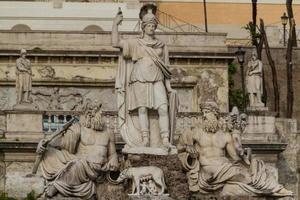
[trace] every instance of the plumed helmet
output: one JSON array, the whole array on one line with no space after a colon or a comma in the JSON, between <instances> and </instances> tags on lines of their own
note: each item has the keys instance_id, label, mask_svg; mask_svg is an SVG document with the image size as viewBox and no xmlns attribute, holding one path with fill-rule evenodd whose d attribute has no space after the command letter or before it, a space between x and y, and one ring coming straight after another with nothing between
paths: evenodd
<instances>
[{"instance_id":1,"label":"plumed helmet","mask_svg":"<svg viewBox=\"0 0 300 200\"><path fill-rule=\"evenodd\" d=\"M143 6L140 11L139 17L142 22L142 26L145 26L147 24L152 23L157 25L158 23L158 21L155 15L156 14L156 10L157 10L156 6L152 4L147 4Z\"/></svg>"},{"instance_id":2,"label":"plumed helmet","mask_svg":"<svg viewBox=\"0 0 300 200\"><path fill-rule=\"evenodd\" d=\"M26 49L21 49L20 52L21 56L23 54L25 54L27 53Z\"/></svg>"}]
</instances>

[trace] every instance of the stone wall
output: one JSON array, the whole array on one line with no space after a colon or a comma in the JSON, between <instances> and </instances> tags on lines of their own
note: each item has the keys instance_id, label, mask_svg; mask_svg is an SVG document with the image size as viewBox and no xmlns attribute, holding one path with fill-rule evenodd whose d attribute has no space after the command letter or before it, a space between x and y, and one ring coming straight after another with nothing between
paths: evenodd
<instances>
[{"instance_id":1,"label":"stone wall","mask_svg":"<svg viewBox=\"0 0 300 200\"><path fill-rule=\"evenodd\" d=\"M300 119L300 92L299 94L300 86L299 82L300 78L300 48L295 48L293 53L293 82L294 94L293 119L284 119L286 111L287 80L286 77L286 63L285 59L286 49L282 48L272 48L271 53L276 66L280 97L280 118L276 118L276 130L280 137L288 144L285 151L279 155L277 166L279 174L278 173L279 180L287 184L287 187L295 192L297 199L300 194L299 191L299 143L300 137L299 132L297 129L297 123ZM267 94L267 105L270 111L274 111L274 97L272 79L271 69L264 50L263 49L262 60L264 65L265 83ZM240 81L240 71L239 64L235 62L235 63L238 68L238 72L234 75L235 84L235 88L241 88ZM250 56L253 48L245 48L246 52L246 63ZM228 48L230 52L235 52L237 48L232 47Z\"/></svg>"},{"instance_id":2,"label":"stone wall","mask_svg":"<svg viewBox=\"0 0 300 200\"><path fill-rule=\"evenodd\" d=\"M102 102L104 110L116 110L116 106L114 90L114 82L118 58L118 50L111 47L110 40L111 42L110 33L105 32L97 34L91 34L76 32L28 32L30 33L1 31L0 36L6 38L7 42L0 45L0 81L0 109L11 110L15 100L15 61L18 56L18 52L20 48L25 48L29 50L28 58L31 59L33 75L33 101L40 110L77 110L76 105L83 104L86 99L97 99ZM228 102L227 63L233 58L232 55L227 53L227 49L224 43L225 38L225 34L187 34L161 33L157 36L169 46L170 53L171 70L174 74L172 81L173 87L178 90L180 102L180 111L185 112L194 112L198 111L198 104L210 98L215 99L225 113L228 109ZM121 35L125 38L136 37L136 33L128 32ZM57 105L48 105L55 100ZM68 94L68 97L62 97L63 94ZM63 102L68 102L66 106Z\"/></svg>"},{"instance_id":3,"label":"stone wall","mask_svg":"<svg viewBox=\"0 0 300 200\"><path fill-rule=\"evenodd\" d=\"M279 88L280 100L280 116L285 118L286 108L287 83L286 68L286 59L285 61L286 49L284 48L272 48L271 53L276 66L278 83ZM294 99L294 107L293 118L300 120L300 92L299 94L300 86L299 82L300 80L300 49L296 47L293 51L293 77ZM269 64L264 50L263 49L262 60L264 65L265 83L267 94L267 105L270 111L274 111L274 98L271 69ZM239 71L234 75L235 85L236 88L241 88L239 65L235 59L235 63ZM246 64L251 55L252 49L253 48L245 47L246 52L245 59L246 57L245 64L245 71L246 69ZM238 49L235 47L229 47L229 52L234 52Z\"/></svg>"},{"instance_id":4,"label":"stone wall","mask_svg":"<svg viewBox=\"0 0 300 200\"><path fill-rule=\"evenodd\" d=\"M290 119L276 118L276 128L278 132L282 137L288 145L287 146L286 150L282 152L279 156L277 164L279 175L278 173L278 178L281 183L284 183L287 188L293 191L295 195L295 199L298 199L300 194L299 187L299 180L300 176L299 171L298 158L297 154L299 154L300 146L300 139L299 135L297 131L297 121L294 119Z\"/></svg>"}]
</instances>

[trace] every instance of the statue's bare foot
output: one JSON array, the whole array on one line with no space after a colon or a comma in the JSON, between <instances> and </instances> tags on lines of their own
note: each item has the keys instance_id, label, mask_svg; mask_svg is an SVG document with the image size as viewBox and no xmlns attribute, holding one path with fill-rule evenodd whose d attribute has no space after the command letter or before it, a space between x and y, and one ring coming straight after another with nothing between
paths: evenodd
<instances>
[{"instance_id":1,"label":"statue's bare foot","mask_svg":"<svg viewBox=\"0 0 300 200\"><path fill-rule=\"evenodd\" d=\"M258 107L264 107L266 105L262 102L257 102L256 105Z\"/></svg>"},{"instance_id":2,"label":"statue's bare foot","mask_svg":"<svg viewBox=\"0 0 300 200\"><path fill-rule=\"evenodd\" d=\"M168 149L173 148L175 148L175 146L170 143L168 138L163 138L163 141L162 142L164 147Z\"/></svg>"},{"instance_id":3,"label":"statue's bare foot","mask_svg":"<svg viewBox=\"0 0 300 200\"><path fill-rule=\"evenodd\" d=\"M286 196L293 196L293 192L284 188L282 188L278 193L278 194Z\"/></svg>"},{"instance_id":4,"label":"statue's bare foot","mask_svg":"<svg viewBox=\"0 0 300 200\"><path fill-rule=\"evenodd\" d=\"M46 196L48 197L52 197L59 191L52 185L54 184L48 184L48 185L45 191L46 192Z\"/></svg>"}]
</instances>

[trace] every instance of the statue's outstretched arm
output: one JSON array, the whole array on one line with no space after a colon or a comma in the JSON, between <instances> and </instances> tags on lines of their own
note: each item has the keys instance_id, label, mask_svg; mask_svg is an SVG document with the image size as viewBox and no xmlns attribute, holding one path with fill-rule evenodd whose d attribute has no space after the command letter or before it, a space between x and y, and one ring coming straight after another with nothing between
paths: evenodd
<instances>
[{"instance_id":1,"label":"statue's outstretched arm","mask_svg":"<svg viewBox=\"0 0 300 200\"><path fill-rule=\"evenodd\" d=\"M236 149L234 140L232 136L232 135L229 134L225 137L227 137L227 141L226 150L229 156L234 160L237 160L235 161L241 160L240 156L238 154L237 149Z\"/></svg>"},{"instance_id":2,"label":"statue's outstretched arm","mask_svg":"<svg viewBox=\"0 0 300 200\"><path fill-rule=\"evenodd\" d=\"M120 10L116 16L113 21L112 32L112 46L116 48L122 48L122 46L119 41L119 36L118 27L121 23L123 20L123 16L121 11Z\"/></svg>"}]
</instances>

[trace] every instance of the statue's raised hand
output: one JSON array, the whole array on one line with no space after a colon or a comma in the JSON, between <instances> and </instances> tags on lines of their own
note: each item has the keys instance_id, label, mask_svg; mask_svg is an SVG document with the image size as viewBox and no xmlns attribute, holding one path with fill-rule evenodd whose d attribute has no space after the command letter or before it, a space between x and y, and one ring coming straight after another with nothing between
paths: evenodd
<instances>
[{"instance_id":1,"label":"statue's raised hand","mask_svg":"<svg viewBox=\"0 0 300 200\"><path fill-rule=\"evenodd\" d=\"M114 24L119 25L121 24L123 20L123 16L122 12L119 11L114 19Z\"/></svg>"},{"instance_id":2,"label":"statue's raised hand","mask_svg":"<svg viewBox=\"0 0 300 200\"><path fill-rule=\"evenodd\" d=\"M38 144L36 152L39 154L42 154L46 149L45 143L46 144L48 142L47 139L42 139Z\"/></svg>"},{"instance_id":3,"label":"statue's raised hand","mask_svg":"<svg viewBox=\"0 0 300 200\"><path fill-rule=\"evenodd\" d=\"M192 146L194 145L186 145L186 150L190 155L192 158L197 158L198 154L197 150Z\"/></svg>"}]
</instances>

